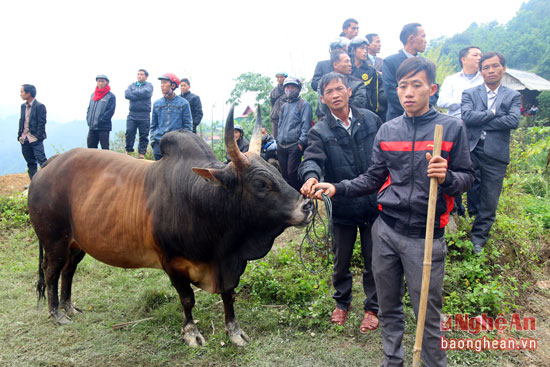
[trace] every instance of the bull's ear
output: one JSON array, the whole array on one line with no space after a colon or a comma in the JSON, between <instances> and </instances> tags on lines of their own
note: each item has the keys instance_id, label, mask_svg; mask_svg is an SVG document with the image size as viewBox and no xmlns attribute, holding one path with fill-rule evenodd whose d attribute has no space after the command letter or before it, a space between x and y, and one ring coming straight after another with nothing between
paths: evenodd
<instances>
[{"instance_id":1,"label":"bull's ear","mask_svg":"<svg viewBox=\"0 0 550 367\"><path fill-rule=\"evenodd\" d=\"M211 169L199 168L193 167L192 169L194 173L205 179L207 181L216 186L222 185L226 186L231 179L228 175L227 170L218 169L210 168Z\"/></svg>"}]
</instances>

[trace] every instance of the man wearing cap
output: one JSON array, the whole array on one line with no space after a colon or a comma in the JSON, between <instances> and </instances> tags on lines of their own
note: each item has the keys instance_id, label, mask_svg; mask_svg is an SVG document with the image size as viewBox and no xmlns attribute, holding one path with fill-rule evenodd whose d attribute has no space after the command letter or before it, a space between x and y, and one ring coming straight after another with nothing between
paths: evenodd
<instances>
[{"instance_id":1,"label":"man wearing cap","mask_svg":"<svg viewBox=\"0 0 550 367\"><path fill-rule=\"evenodd\" d=\"M89 131L87 139L87 147L98 149L98 143L101 143L101 148L107 150L109 149L109 134L112 128L112 123L111 119L114 114L116 106L116 99L114 94L110 91L109 80L106 75L101 74L96 76L96 81L97 85L95 91L91 96L89 106L87 112L87 123L89 127Z\"/></svg>"},{"instance_id":2,"label":"man wearing cap","mask_svg":"<svg viewBox=\"0 0 550 367\"><path fill-rule=\"evenodd\" d=\"M159 160L163 157L160 148L160 142L163 135L169 132L182 129L192 132L192 116L189 104L186 99L175 94L174 91L179 87L180 79L174 74L170 73L166 73L158 78L161 82L161 89L163 97L154 102L150 132L150 140L155 160Z\"/></svg>"},{"instance_id":3,"label":"man wearing cap","mask_svg":"<svg viewBox=\"0 0 550 367\"><path fill-rule=\"evenodd\" d=\"M299 191L301 186L297 173L302 157L303 151L307 145L307 135L311 127L312 115L313 114L311 105L300 97L300 92L302 87L302 83L299 79L292 77L287 77L283 84L285 95L288 101L281 107L277 141L277 154L282 174L286 182Z\"/></svg>"},{"instance_id":4,"label":"man wearing cap","mask_svg":"<svg viewBox=\"0 0 550 367\"><path fill-rule=\"evenodd\" d=\"M203 117L202 103L199 96L190 92L190 80L187 78L182 78L180 82L181 97L185 98L189 103L191 111L193 123L193 127L192 128L194 133L196 133L197 127L200 123Z\"/></svg>"},{"instance_id":5,"label":"man wearing cap","mask_svg":"<svg viewBox=\"0 0 550 367\"><path fill-rule=\"evenodd\" d=\"M242 126L235 123L234 128L234 137L240 152L244 153L248 152L250 143L249 143L248 139L244 136L244 130ZM227 152L226 154L226 162L228 163L231 161L229 156Z\"/></svg>"},{"instance_id":6,"label":"man wearing cap","mask_svg":"<svg viewBox=\"0 0 550 367\"><path fill-rule=\"evenodd\" d=\"M137 82L130 84L125 92L125 98L130 101L129 114L127 118L126 131L126 154L134 151L134 143L137 130L139 130L139 141L138 148L139 158L143 159L147 149L148 141L148 136L150 125L151 99L153 92L153 87L151 83L147 82L148 72L144 69L139 69L137 73Z\"/></svg>"},{"instance_id":7,"label":"man wearing cap","mask_svg":"<svg viewBox=\"0 0 550 367\"><path fill-rule=\"evenodd\" d=\"M272 123L272 129L273 135L276 139L277 136L280 111L282 104L287 101L284 95L284 89L283 84L285 79L288 75L284 72L280 72L276 74L277 84L270 93L271 113L270 115Z\"/></svg>"}]
</instances>

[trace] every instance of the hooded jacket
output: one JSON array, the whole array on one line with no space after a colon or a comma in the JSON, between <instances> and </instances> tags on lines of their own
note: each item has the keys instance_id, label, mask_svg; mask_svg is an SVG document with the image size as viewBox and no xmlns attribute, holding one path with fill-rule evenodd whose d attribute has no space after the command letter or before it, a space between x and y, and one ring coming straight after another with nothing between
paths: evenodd
<instances>
[{"instance_id":1,"label":"hooded jacket","mask_svg":"<svg viewBox=\"0 0 550 367\"><path fill-rule=\"evenodd\" d=\"M434 231L434 239L443 236L445 227L454 204L454 197L469 189L474 181L465 126L462 120L446 115L440 114L432 108L420 117L409 117L405 114L383 124L376 136L372 158L373 163L367 172L352 180L346 180L336 184L336 195L343 195L347 197L356 197L378 191L378 201L381 218L398 232L410 237L419 238L425 237L426 217L428 203L430 180L427 174L428 161L424 155L432 151L435 124L443 125L443 138L441 156L448 160L448 169L444 184L439 184Z\"/></svg>"}]
</instances>

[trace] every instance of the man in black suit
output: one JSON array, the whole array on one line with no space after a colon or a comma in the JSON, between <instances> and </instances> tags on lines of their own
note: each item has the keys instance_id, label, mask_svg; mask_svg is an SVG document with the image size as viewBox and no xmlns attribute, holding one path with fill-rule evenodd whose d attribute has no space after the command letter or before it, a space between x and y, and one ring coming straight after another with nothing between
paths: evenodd
<instances>
[{"instance_id":1,"label":"man in black suit","mask_svg":"<svg viewBox=\"0 0 550 367\"><path fill-rule=\"evenodd\" d=\"M18 140L22 146L22 153L27 163L28 169L28 174L31 179L37 171L37 162L41 167L47 159L45 154L43 141L46 137L45 129L47 112L45 106L35 99L36 95L36 89L34 85L28 84L21 85L20 96L26 102L21 105L21 115L19 123Z\"/></svg>"},{"instance_id":2,"label":"man in black suit","mask_svg":"<svg viewBox=\"0 0 550 367\"><path fill-rule=\"evenodd\" d=\"M386 121L388 121L403 114L404 110L399 101L397 93L397 87L396 72L402 62L411 57L416 57L420 53L424 52L427 44L425 31L420 23L411 23L404 26L400 34L400 39L404 46L399 52L384 59L382 70L382 77L387 103ZM438 98L438 91L430 97L429 104L434 107Z\"/></svg>"},{"instance_id":3,"label":"man in black suit","mask_svg":"<svg viewBox=\"0 0 550 367\"><path fill-rule=\"evenodd\" d=\"M501 80L506 70L504 56L497 52L488 52L482 56L479 63L480 71L485 82L479 86L465 90L462 95L461 110L462 117L467 127L471 157L476 179L473 186L467 193L468 211L475 218L471 232L471 240L474 245L474 253L480 253L488 239L490 230L494 222L500 194L509 159L510 130L518 128L520 117L520 94L501 85Z\"/></svg>"}]
</instances>

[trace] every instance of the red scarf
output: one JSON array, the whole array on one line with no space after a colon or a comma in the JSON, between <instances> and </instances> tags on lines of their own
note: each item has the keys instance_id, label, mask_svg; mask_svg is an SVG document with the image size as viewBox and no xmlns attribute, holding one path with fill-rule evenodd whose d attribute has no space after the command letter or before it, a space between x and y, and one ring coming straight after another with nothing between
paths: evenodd
<instances>
[{"instance_id":1,"label":"red scarf","mask_svg":"<svg viewBox=\"0 0 550 367\"><path fill-rule=\"evenodd\" d=\"M106 87L100 89L97 87L96 87L93 98L93 101L97 101L103 98L110 90L110 86L108 85L104 86Z\"/></svg>"}]
</instances>

